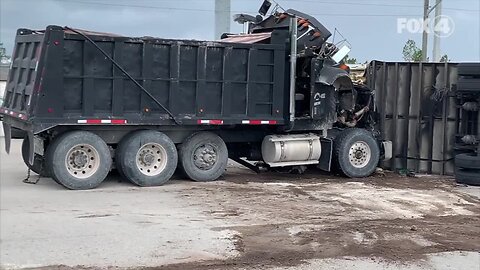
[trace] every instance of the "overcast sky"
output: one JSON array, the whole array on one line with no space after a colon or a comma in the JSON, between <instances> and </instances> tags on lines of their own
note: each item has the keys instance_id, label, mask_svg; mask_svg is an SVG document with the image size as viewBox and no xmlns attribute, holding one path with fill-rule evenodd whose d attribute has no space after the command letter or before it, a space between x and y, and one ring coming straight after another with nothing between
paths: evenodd
<instances>
[{"instance_id":1,"label":"overcast sky","mask_svg":"<svg viewBox=\"0 0 480 270\"><path fill-rule=\"evenodd\" d=\"M12 51L16 28L44 29L48 25L70 26L84 29L116 33L128 36L148 36L205 40L214 39L214 0L58 0L0 0L0 42L4 43L10 55ZM407 39L414 39L421 47L421 34L404 32L400 34L397 31L397 18L421 18L423 10L423 0L290 0L277 0L283 7L296 9L314 16L333 32L336 27L352 45L353 49L350 55L361 61L373 60L402 61L402 49ZM443 0L443 14L450 16L455 24L455 30L451 36L441 39L442 54L447 54L452 61L480 61L480 0ZM232 0L232 14L243 12L256 12L262 0ZM230 32L240 32L243 27L232 22ZM432 46L432 38L428 44ZM429 57L432 50L430 46Z\"/></svg>"}]
</instances>

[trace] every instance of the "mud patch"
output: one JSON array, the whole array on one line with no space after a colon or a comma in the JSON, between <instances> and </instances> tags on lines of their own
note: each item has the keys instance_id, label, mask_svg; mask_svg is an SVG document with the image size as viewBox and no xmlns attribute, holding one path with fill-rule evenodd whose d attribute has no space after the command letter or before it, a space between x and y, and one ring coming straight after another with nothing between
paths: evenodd
<instances>
[{"instance_id":1,"label":"mud patch","mask_svg":"<svg viewBox=\"0 0 480 270\"><path fill-rule=\"evenodd\" d=\"M158 269L223 269L227 268L236 269L241 269L245 267L255 267L260 268L278 266L293 266L301 264L311 259L354 257L377 258L396 263L406 263L426 259L428 254L455 251L478 251L480 247L480 236L477 224L480 224L480 218L476 216L450 216L420 219L370 220L362 223L354 222L323 224L285 224L252 226L229 228L239 232L242 236L241 255L240 257L224 261L212 261L198 262L194 264L184 264L172 265L155 268L144 268L149 270ZM411 230L412 226L419 227L415 232Z\"/></svg>"},{"instance_id":2,"label":"mud patch","mask_svg":"<svg viewBox=\"0 0 480 270\"><path fill-rule=\"evenodd\" d=\"M315 259L376 258L393 263L409 263L425 260L429 254L456 251L480 251L480 199L460 192L450 177L423 177L419 178L401 177L392 174L364 179L347 179L315 172L299 175L277 173L255 174L245 170L235 169L228 172L223 181L204 183L188 183L173 191L178 197L189 201L189 207L201 209L202 216L190 217L189 222L197 222L200 227L204 221L213 219L219 223L210 229L221 233L222 237L230 242L228 253L233 255L224 260L200 255L193 261L155 267L133 268L150 270L159 269L191 270L222 269L263 269L279 266L296 266Z\"/></svg>"},{"instance_id":3,"label":"mud patch","mask_svg":"<svg viewBox=\"0 0 480 270\"><path fill-rule=\"evenodd\" d=\"M92 215L87 215L77 216L76 218L82 219L85 218L101 218L115 216L112 214L90 214Z\"/></svg>"}]
</instances>

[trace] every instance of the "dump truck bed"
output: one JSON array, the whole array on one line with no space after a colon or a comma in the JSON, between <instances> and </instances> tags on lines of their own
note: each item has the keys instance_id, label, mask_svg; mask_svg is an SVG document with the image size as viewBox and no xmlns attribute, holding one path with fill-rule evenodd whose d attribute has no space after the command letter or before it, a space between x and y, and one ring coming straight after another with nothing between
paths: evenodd
<instances>
[{"instance_id":1,"label":"dump truck bed","mask_svg":"<svg viewBox=\"0 0 480 270\"><path fill-rule=\"evenodd\" d=\"M270 44L247 44L149 38L135 38L82 31L170 112L183 125L227 125L260 124L281 125L285 123L288 99L288 89L286 58L286 33L273 31ZM58 26L48 26L45 31L18 30L15 49L6 89L5 100L0 112L9 117L14 126L30 125L34 134L57 125L108 124L147 125L176 125L171 116L155 102L96 47L81 35Z\"/></svg>"}]
</instances>

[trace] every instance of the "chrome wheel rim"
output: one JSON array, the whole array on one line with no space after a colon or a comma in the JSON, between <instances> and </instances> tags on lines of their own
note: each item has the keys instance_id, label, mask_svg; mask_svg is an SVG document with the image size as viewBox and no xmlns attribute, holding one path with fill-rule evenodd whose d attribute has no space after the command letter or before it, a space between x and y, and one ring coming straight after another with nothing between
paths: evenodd
<instances>
[{"instance_id":1,"label":"chrome wheel rim","mask_svg":"<svg viewBox=\"0 0 480 270\"><path fill-rule=\"evenodd\" d=\"M203 144L198 147L195 150L193 154L193 162L195 166L199 169L204 170L209 170L213 168L217 162L218 161L218 157L216 149L216 147L211 144Z\"/></svg>"},{"instance_id":2,"label":"chrome wheel rim","mask_svg":"<svg viewBox=\"0 0 480 270\"><path fill-rule=\"evenodd\" d=\"M369 145L365 142L363 141L360 141L356 142L350 147L349 152L349 161L352 166L356 168L364 168L370 162L371 158L371 149Z\"/></svg>"},{"instance_id":3,"label":"chrome wheel rim","mask_svg":"<svg viewBox=\"0 0 480 270\"><path fill-rule=\"evenodd\" d=\"M161 173L165 169L167 162L167 154L165 148L159 144L155 143L149 143L142 146L138 151L136 155L136 165L139 170L143 174L147 176L155 176Z\"/></svg>"},{"instance_id":4,"label":"chrome wheel rim","mask_svg":"<svg viewBox=\"0 0 480 270\"><path fill-rule=\"evenodd\" d=\"M65 165L69 174L75 178L84 179L91 177L99 169L100 163L100 158L99 154L95 148L91 145L87 144L80 144L72 147L67 153L65 161Z\"/></svg>"}]
</instances>

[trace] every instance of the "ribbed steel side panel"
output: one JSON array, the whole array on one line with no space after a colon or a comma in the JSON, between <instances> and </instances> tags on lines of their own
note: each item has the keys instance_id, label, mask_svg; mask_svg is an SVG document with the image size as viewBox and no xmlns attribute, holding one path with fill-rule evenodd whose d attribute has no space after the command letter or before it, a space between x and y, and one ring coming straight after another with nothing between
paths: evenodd
<instances>
[{"instance_id":1,"label":"ribbed steel side panel","mask_svg":"<svg viewBox=\"0 0 480 270\"><path fill-rule=\"evenodd\" d=\"M27 39L22 36L17 36L15 43L15 49L12 58L12 62L7 80L7 85L5 90L4 107L16 112L25 114L30 104L31 98L33 94L37 76L37 71L38 63L42 47L42 42L43 36L38 36L29 35L30 38Z\"/></svg>"},{"instance_id":2,"label":"ribbed steel side panel","mask_svg":"<svg viewBox=\"0 0 480 270\"><path fill-rule=\"evenodd\" d=\"M382 165L390 170L410 169L420 173L447 174L453 174L454 169L453 162L455 135L456 131L457 113L454 91L457 80L457 63L421 63L387 62L372 61L369 66L367 72L367 84L377 93L376 105L380 114L379 128L383 134L384 139L393 141L394 158Z\"/></svg>"}]
</instances>

